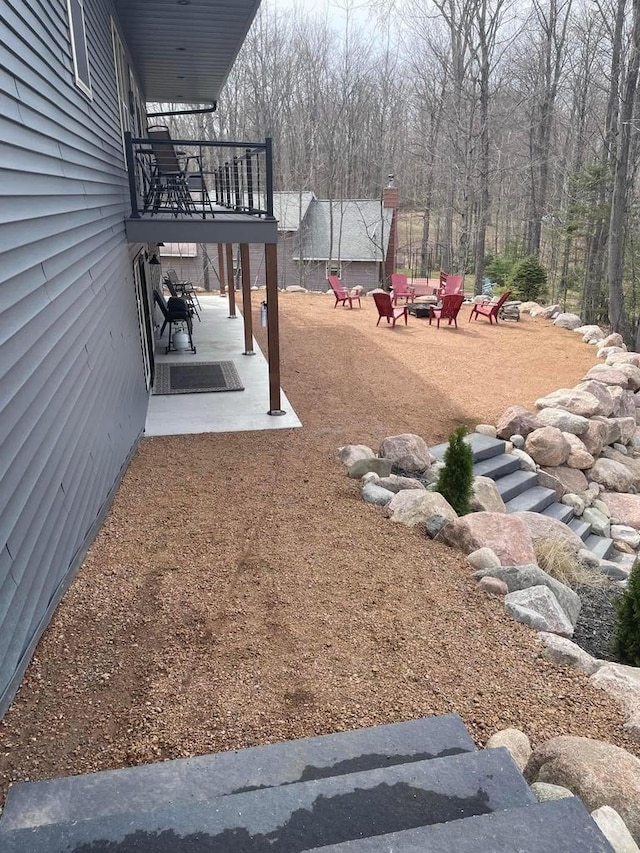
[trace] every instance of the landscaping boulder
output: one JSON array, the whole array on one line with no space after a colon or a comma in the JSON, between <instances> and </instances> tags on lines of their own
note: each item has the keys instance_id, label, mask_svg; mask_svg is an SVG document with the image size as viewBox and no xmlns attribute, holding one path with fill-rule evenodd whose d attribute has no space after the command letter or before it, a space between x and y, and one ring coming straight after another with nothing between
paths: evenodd
<instances>
[{"instance_id":1,"label":"landscaping boulder","mask_svg":"<svg viewBox=\"0 0 640 853\"><path fill-rule=\"evenodd\" d=\"M380 447L380 456L390 461L394 467L408 473L415 474L422 474L431 464L431 457L426 443L420 436L413 434L401 434L385 438Z\"/></svg>"},{"instance_id":2,"label":"landscaping boulder","mask_svg":"<svg viewBox=\"0 0 640 853\"><path fill-rule=\"evenodd\" d=\"M521 565L535 563L536 559L531 537L523 520L513 515L499 513L479 512L461 517L447 524L437 536L436 540L469 554L483 547L492 548L502 565Z\"/></svg>"},{"instance_id":3,"label":"landscaping boulder","mask_svg":"<svg viewBox=\"0 0 640 853\"><path fill-rule=\"evenodd\" d=\"M556 801L561 799L573 797L574 795L569 789L559 785L554 785L549 783L539 782L535 782L531 784L531 790L538 802L545 802Z\"/></svg>"},{"instance_id":4,"label":"landscaping boulder","mask_svg":"<svg viewBox=\"0 0 640 853\"><path fill-rule=\"evenodd\" d=\"M425 530L429 539L435 539L439 532L448 524L450 519L438 514L427 517L425 524Z\"/></svg>"},{"instance_id":5,"label":"landscaping boulder","mask_svg":"<svg viewBox=\"0 0 640 853\"><path fill-rule=\"evenodd\" d=\"M614 404L613 410L608 415L616 418L623 417L631 417L635 419L636 405L634 392L615 386L609 386L610 390L610 395ZM606 412L599 412L598 414L606 415Z\"/></svg>"},{"instance_id":6,"label":"landscaping boulder","mask_svg":"<svg viewBox=\"0 0 640 853\"><path fill-rule=\"evenodd\" d=\"M291 293L307 293L308 291L307 289L299 285L290 285L285 287L285 291Z\"/></svg>"},{"instance_id":7,"label":"landscaping boulder","mask_svg":"<svg viewBox=\"0 0 640 853\"><path fill-rule=\"evenodd\" d=\"M521 302L520 309L521 313L529 314L532 310L536 309L542 309L538 302L532 301Z\"/></svg>"},{"instance_id":8,"label":"landscaping boulder","mask_svg":"<svg viewBox=\"0 0 640 853\"><path fill-rule=\"evenodd\" d=\"M575 386L574 391L583 393L587 393L597 398L599 402L599 409L586 417L591 417L594 415L602 415L606 417L610 416L614 410L614 402L611 390L618 386L609 386L601 382L594 380L586 380L579 383Z\"/></svg>"},{"instance_id":9,"label":"landscaping boulder","mask_svg":"<svg viewBox=\"0 0 640 853\"><path fill-rule=\"evenodd\" d=\"M349 468L356 462L363 459L370 459L375 458L375 454L372 449L364 445L346 445L338 449L338 458L343 464Z\"/></svg>"},{"instance_id":10,"label":"landscaping boulder","mask_svg":"<svg viewBox=\"0 0 640 853\"><path fill-rule=\"evenodd\" d=\"M564 488L564 492L570 492L576 494L582 494L588 487L588 482L584 473L578 469L573 469L563 465L561 466L546 466L539 471L539 484L549 488L555 488L555 485L550 485L542 480L541 474L546 474L554 478L554 481L559 481Z\"/></svg>"},{"instance_id":11,"label":"landscaping boulder","mask_svg":"<svg viewBox=\"0 0 640 853\"><path fill-rule=\"evenodd\" d=\"M624 362L616 362L612 369L623 373L628 379L628 387L630 391L634 392L640 389L640 368L633 364Z\"/></svg>"},{"instance_id":12,"label":"landscaping boulder","mask_svg":"<svg viewBox=\"0 0 640 853\"><path fill-rule=\"evenodd\" d=\"M605 439L608 437L608 429L605 424L599 422L594 420L590 420L587 430L581 434L580 439L583 443L587 451L594 457L598 456L601 452L606 443Z\"/></svg>"},{"instance_id":13,"label":"landscaping boulder","mask_svg":"<svg viewBox=\"0 0 640 853\"><path fill-rule=\"evenodd\" d=\"M592 532L609 539L610 533L610 521L609 517L601 512L593 506L585 508L582 518L584 522L588 522L592 528Z\"/></svg>"},{"instance_id":14,"label":"landscaping boulder","mask_svg":"<svg viewBox=\"0 0 640 853\"><path fill-rule=\"evenodd\" d=\"M626 346L622 337L619 333L612 333L605 337L601 342L601 347L617 347L626 349Z\"/></svg>"},{"instance_id":15,"label":"landscaping boulder","mask_svg":"<svg viewBox=\"0 0 640 853\"><path fill-rule=\"evenodd\" d=\"M554 325L570 330L576 329L582 325L582 320L578 315L571 313L561 313L554 319Z\"/></svg>"},{"instance_id":16,"label":"landscaping boulder","mask_svg":"<svg viewBox=\"0 0 640 853\"><path fill-rule=\"evenodd\" d=\"M590 344L600 343L604 339L605 335L602 329L596 325L588 325L584 326L581 326L573 330L577 333L581 333L583 342Z\"/></svg>"},{"instance_id":17,"label":"landscaping boulder","mask_svg":"<svg viewBox=\"0 0 640 853\"><path fill-rule=\"evenodd\" d=\"M537 468L535 461L523 450L519 449L518 447L514 447L511 451L511 454L519 459L521 470L527 470L525 471L535 472Z\"/></svg>"},{"instance_id":18,"label":"landscaping boulder","mask_svg":"<svg viewBox=\"0 0 640 853\"><path fill-rule=\"evenodd\" d=\"M561 503L571 507L575 516L580 517L584 513L586 506L584 499L578 495L570 493L566 493L561 499Z\"/></svg>"},{"instance_id":19,"label":"landscaping boulder","mask_svg":"<svg viewBox=\"0 0 640 853\"><path fill-rule=\"evenodd\" d=\"M508 728L499 731L490 737L486 744L486 749L505 747L509 752L520 771L524 770L532 753L531 745L528 736L523 732L516 728Z\"/></svg>"},{"instance_id":20,"label":"landscaping boulder","mask_svg":"<svg viewBox=\"0 0 640 853\"><path fill-rule=\"evenodd\" d=\"M478 424L475 429L475 432L492 438L496 438L496 427L492 425L486 424Z\"/></svg>"},{"instance_id":21,"label":"landscaping boulder","mask_svg":"<svg viewBox=\"0 0 640 853\"><path fill-rule=\"evenodd\" d=\"M489 548L483 547L469 554L467 557L469 564L476 570L496 568L500 567L500 561L496 554Z\"/></svg>"},{"instance_id":22,"label":"landscaping boulder","mask_svg":"<svg viewBox=\"0 0 640 853\"><path fill-rule=\"evenodd\" d=\"M587 418L597 414L607 415L611 413L604 411L600 399L588 391L576 388L572 389L561 388L537 400L535 404L538 409L549 408L553 409L558 408L564 409L573 414Z\"/></svg>"},{"instance_id":23,"label":"landscaping boulder","mask_svg":"<svg viewBox=\"0 0 640 853\"><path fill-rule=\"evenodd\" d=\"M525 443L525 450L534 460L538 465L555 467L563 465L568 459L570 452L570 446L562 434L561 430L553 426L545 426L534 430L527 435Z\"/></svg>"},{"instance_id":24,"label":"landscaping boulder","mask_svg":"<svg viewBox=\"0 0 640 853\"><path fill-rule=\"evenodd\" d=\"M557 428L563 432L567 432L579 435L583 433L587 430L589 423L587 418L574 414L562 408L542 408L538 414L538 418L544 425Z\"/></svg>"},{"instance_id":25,"label":"landscaping boulder","mask_svg":"<svg viewBox=\"0 0 640 853\"><path fill-rule=\"evenodd\" d=\"M620 442L627 445L633 440L637 426L635 417L618 417L610 419L618 426L620 433Z\"/></svg>"},{"instance_id":26,"label":"landscaping boulder","mask_svg":"<svg viewBox=\"0 0 640 853\"><path fill-rule=\"evenodd\" d=\"M620 363L626 363L635 365L636 367L640 367L640 353L634 352L622 352L613 354L607 357L606 363L613 365Z\"/></svg>"},{"instance_id":27,"label":"landscaping boulder","mask_svg":"<svg viewBox=\"0 0 640 853\"><path fill-rule=\"evenodd\" d=\"M610 536L616 542L623 542L629 545L632 549L637 550L640 546L640 534L637 530L630 526L617 524L611 526Z\"/></svg>"},{"instance_id":28,"label":"landscaping boulder","mask_svg":"<svg viewBox=\"0 0 640 853\"><path fill-rule=\"evenodd\" d=\"M581 604L579 596L570 588L545 572L534 564L515 566L504 566L500 568L479 570L473 573L474 577L479 578L490 576L495 577L505 582L510 592L521 590L537 586L547 586L553 594L573 627L576 623L580 610Z\"/></svg>"},{"instance_id":29,"label":"landscaping boulder","mask_svg":"<svg viewBox=\"0 0 640 853\"><path fill-rule=\"evenodd\" d=\"M627 467L621 463L607 458L599 458L594 464L589 473L590 479L604 486L608 491L623 492L627 492L633 483L633 476Z\"/></svg>"},{"instance_id":30,"label":"landscaping boulder","mask_svg":"<svg viewBox=\"0 0 640 853\"><path fill-rule=\"evenodd\" d=\"M558 478L553 475L548 473L545 469L540 468L537 472L538 476L538 484L544 488L548 488L554 490L556 494L556 501L560 502L567 491L566 487Z\"/></svg>"},{"instance_id":31,"label":"landscaping boulder","mask_svg":"<svg viewBox=\"0 0 640 853\"><path fill-rule=\"evenodd\" d=\"M508 439L514 434L522 436L526 438L530 433L544 425L537 419L536 415L519 405L507 407L498 420L496 427L498 437Z\"/></svg>"},{"instance_id":32,"label":"landscaping boulder","mask_svg":"<svg viewBox=\"0 0 640 853\"><path fill-rule=\"evenodd\" d=\"M566 524L554 518L535 512L524 511L512 514L522 520L526 526L532 539L534 542L540 539L556 539L564 542L576 552L583 547L583 540Z\"/></svg>"},{"instance_id":33,"label":"landscaping boulder","mask_svg":"<svg viewBox=\"0 0 640 853\"><path fill-rule=\"evenodd\" d=\"M577 736L560 736L548 740L535 749L525 769L525 776L529 782L542 781L565 786L582 799L589 811L608 804L621 815L637 843L640 839L640 760L625 750L608 743Z\"/></svg>"},{"instance_id":34,"label":"landscaping boulder","mask_svg":"<svg viewBox=\"0 0 640 853\"><path fill-rule=\"evenodd\" d=\"M408 490L403 490L393 496L387 507L387 512L391 520L410 526L425 522L430 516L439 515L451 521L457 518L457 514L443 496L436 492Z\"/></svg>"},{"instance_id":35,"label":"landscaping boulder","mask_svg":"<svg viewBox=\"0 0 640 853\"><path fill-rule=\"evenodd\" d=\"M478 476L473 479L472 493L470 504L473 512L477 512L481 511L505 513L506 507L496 484L490 477Z\"/></svg>"},{"instance_id":36,"label":"landscaping boulder","mask_svg":"<svg viewBox=\"0 0 640 853\"><path fill-rule=\"evenodd\" d=\"M603 347L601 342L599 342L598 347L596 354L598 358L602 358L607 359L612 355L617 354L621 354L626 352L626 347L622 348L618 347Z\"/></svg>"},{"instance_id":37,"label":"landscaping boulder","mask_svg":"<svg viewBox=\"0 0 640 853\"><path fill-rule=\"evenodd\" d=\"M594 463L594 457L589 453L581 439L574 434L567 432L563 432L564 437L570 445L570 453L565 464L569 467L584 470L592 467Z\"/></svg>"},{"instance_id":38,"label":"landscaping boulder","mask_svg":"<svg viewBox=\"0 0 640 853\"><path fill-rule=\"evenodd\" d=\"M390 476L391 470L391 462L388 460L374 457L372 458L364 458L357 461L349 468L348 475L350 478L359 479L367 473L372 471L382 477Z\"/></svg>"},{"instance_id":39,"label":"landscaping boulder","mask_svg":"<svg viewBox=\"0 0 640 853\"><path fill-rule=\"evenodd\" d=\"M403 490L412 490L425 491L425 487L423 483L414 478L395 475L391 474L389 477L379 478L377 485L394 493L397 493Z\"/></svg>"},{"instance_id":40,"label":"landscaping boulder","mask_svg":"<svg viewBox=\"0 0 640 853\"><path fill-rule=\"evenodd\" d=\"M490 577L481 578L477 586L478 590L487 594L499 596L505 596L508 592L508 588L504 582L494 577Z\"/></svg>"},{"instance_id":41,"label":"landscaping boulder","mask_svg":"<svg viewBox=\"0 0 640 853\"><path fill-rule=\"evenodd\" d=\"M591 816L594 821L613 849L614 853L640 853L640 849L633 839L629 830L622 818L615 809L605 805L591 812Z\"/></svg>"},{"instance_id":42,"label":"landscaping boulder","mask_svg":"<svg viewBox=\"0 0 640 853\"><path fill-rule=\"evenodd\" d=\"M531 316L539 316L545 319L550 319L556 315L561 313L561 306L558 304L554 304L549 306L543 307L538 311L534 309L530 311Z\"/></svg>"},{"instance_id":43,"label":"landscaping boulder","mask_svg":"<svg viewBox=\"0 0 640 853\"><path fill-rule=\"evenodd\" d=\"M607 385L618 386L625 388L629 388L629 379L625 373L616 366L600 365L596 365L589 370L584 378L586 380L592 379L598 381Z\"/></svg>"},{"instance_id":44,"label":"landscaping boulder","mask_svg":"<svg viewBox=\"0 0 640 853\"><path fill-rule=\"evenodd\" d=\"M386 506L394 496L393 492L381 487L375 482L369 482L365 483L362 489L362 496L365 502L381 506Z\"/></svg>"},{"instance_id":45,"label":"landscaping boulder","mask_svg":"<svg viewBox=\"0 0 640 853\"><path fill-rule=\"evenodd\" d=\"M537 638L546 646L541 653L541 657L559 666L565 666L575 668L587 675L593 675L603 663L593 657L569 639L552 633L544 632L538 632Z\"/></svg>"},{"instance_id":46,"label":"landscaping boulder","mask_svg":"<svg viewBox=\"0 0 640 853\"><path fill-rule=\"evenodd\" d=\"M443 461L437 461L432 463L430 467L420 475L420 482L427 487L434 485L438 480L441 472L445 467Z\"/></svg>"},{"instance_id":47,"label":"landscaping boulder","mask_svg":"<svg viewBox=\"0 0 640 853\"><path fill-rule=\"evenodd\" d=\"M600 423L604 429L604 446L618 442L621 436L620 425L616 419L599 416L594 416L591 420L592 423Z\"/></svg>"},{"instance_id":48,"label":"landscaping boulder","mask_svg":"<svg viewBox=\"0 0 640 853\"><path fill-rule=\"evenodd\" d=\"M562 636L572 637L573 633L573 627L554 595L547 586L539 585L509 593L504 600L506 610L515 620L523 623L536 630L556 633Z\"/></svg>"},{"instance_id":49,"label":"landscaping boulder","mask_svg":"<svg viewBox=\"0 0 640 853\"><path fill-rule=\"evenodd\" d=\"M640 738L640 668L613 663L604 663L591 678L592 683L606 692L619 704L625 715L625 728L634 738Z\"/></svg>"}]
</instances>

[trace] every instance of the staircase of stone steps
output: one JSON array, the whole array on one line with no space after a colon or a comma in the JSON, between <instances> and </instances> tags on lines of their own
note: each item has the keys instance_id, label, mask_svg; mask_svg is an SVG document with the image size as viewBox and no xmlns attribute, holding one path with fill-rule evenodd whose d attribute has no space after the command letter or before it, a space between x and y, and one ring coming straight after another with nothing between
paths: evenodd
<instances>
[{"instance_id":1,"label":"staircase of stone steps","mask_svg":"<svg viewBox=\"0 0 640 853\"><path fill-rule=\"evenodd\" d=\"M605 560L611 556L613 551L613 540L592 532L591 525L574 516L572 508L557 501L555 491L539 485L537 473L520 469L520 460L515 456L505 453L505 442L477 433L468 434L465 439L472 449L474 461L474 475L488 477L494 480L509 513L523 511L537 512L566 523L585 543L585 548L593 553L598 559ZM442 459L449 444L445 443L430 448L431 454L437 459Z\"/></svg>"},{"instance_id":2,"label":"staircase of stone steps","mask_svg":"<svg viewBox=\"0 0 640 853\"><path fill-rule=\"evenodd\" d=\"M448 715L158 764L12 786L0 823L0 849L5 853L185 853L295 853L318 848L344 853L469 853L482 850L491 853L612 853L612 849L578 798L539 804L506 749L478 751L458 715Z\"/></svg>"}]
</instances>

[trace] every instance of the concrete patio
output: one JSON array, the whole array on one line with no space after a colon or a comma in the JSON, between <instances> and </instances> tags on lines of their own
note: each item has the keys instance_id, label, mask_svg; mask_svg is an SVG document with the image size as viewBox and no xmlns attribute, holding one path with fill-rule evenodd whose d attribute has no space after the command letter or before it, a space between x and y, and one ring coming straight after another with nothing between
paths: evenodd
<instances>
[{"instance_id":1,"label":"concrete patio","mask_svg":"<svg viewBox=\"0 0 640 853\"><path fill-rule=\"evenodd\" d=\"M286 414L281 416L269 416L269 393L268 364L254 339L254 356L244 356L243 320L239 310L235 319L229 319L228 301L217 294L199 294L201 306L201 322L194 318L193 336L197 351L196 355L190 351L165 353L168 331L156 342L155 362L206 362L233 361L244 387L243 391L150 396L145 431L148 436L193 434L209 432L229 432L295 428L302 425L286 396L282 394L282 406ZM264 293L254 295L255 299L264 298Z\"/></svg>"}]
</instances>

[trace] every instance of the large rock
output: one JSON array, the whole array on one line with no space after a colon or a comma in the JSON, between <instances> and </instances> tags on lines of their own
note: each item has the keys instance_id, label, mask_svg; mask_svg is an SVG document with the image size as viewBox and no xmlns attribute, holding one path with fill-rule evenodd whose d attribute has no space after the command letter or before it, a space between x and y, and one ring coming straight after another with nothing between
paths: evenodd
<instances>
[{"instance_id":1,"label":"large rock","mask_svg":"<svg viewBox=\"0 0 640 853\"><path fill-rule=\"evenodd\" d=\"M474 478L472 490L472 495L470 503L472 511L477 512L482 511L504 513L506 512L506 507L496 484L490 477L478 476Z\"/></svg>"},{"instance_id":2,"label":"large rock","mask_svg":"<svg viewBox=\"0 0 640 853\"><path fill-rule=\"evenodd\" d=\"M424 491L425 487L423 483L414 478L394 475L388 477L380 478L377 483L377 485L394 493L397 493L403 490L413 490Z\"/></svg>"},{"instance_id":3,"label":"large rock","mask_svg":"<svg viewBox=\"0 0 640 853\"><path fill-rule=\"evenodd\" d=\"M578 315L571 313L561 313L554 319L554 325L570 330L574 330L582 325L582 320Z\"/></svg>"},{"instance_id":4,"label":"large rock","mask_svg":"<svg viewBox=\"0 0 640 853\"><path fill-rule=\"evenodd\" d=\"M347 467L349 468L358 461L364 459L370 459L375 458L375 454L372 449L364 445L347 445L339 448L337 456L339 460Z\"/></svg>"},{"instance_id":5,"label":"large rock","mask_svg":"<svg viewBox=\"0 0 640 853\"><path fill-rule=\"evenodd\" d=\"M592 683L606 692L620 705L626 717L625 728L636 738L640 738L640 668L613 663L604 663L591 678Z\"/></svg>"},{"instance_id":6,"label":"large rock","mask_svg":"<svg viewBox=\"0 0 640 853\"><path fill-rule=\"evenodd\" d=\"M564 409L573 414L587 418L597 414L604 415L610 414L595 395L585 390L575 388L571 389L563 388L536 400L535 406L540 409L549 408L553 409L558 408Z\"/></svg>"},{"instance_id":7,"label":"large rock","mask_svg":"<svg viewBox=\"0 0 640 853\"><path fill-rule=\"evenodd\" d=\"M618 362L614 365L614 369L623 373L628 379L628 387L630 391L634 392L640 389L640 368L633 364L622 362Z\"/></svg>"},{"instance_id":8,"label":"large rock","mask_svg":"<svg viewBox=\"0 0 640 853\"><path fill-rule=\"evenodd\" d=\"M588 482L586 477L583 472L578 469L573 469L566 466L558 466L554 467L545 467L540 470L563 484L564 490L563 494L567 492L575 494L580 494L586 490L588 486ZM552 488L556 488L552 485L548 485L540 479L540 485Z\"/></svg>"},{"instance_id":9,"label":"large rock","mask_svg":"<svg viewBox=\"0 0 640 853\"><path fill-rule=\"evenodd\" d=\"M540 468L538 471L538 484L544 488L548 488L555 491L556 501L561 502L567 491L566 487L558 478L551 474L547 473L547 470Z\"/></svg>"},{"instance_id":10,"label":"large rock","mask_svg":"<svg viewBox=\"0 0 640 853\"><path fill-rule=\"evenodd\" d=\"M583 513L582 520L591 524L592 532L608 539L610 535L610 522L609 518L595 507L591 506L586 508Z\"/></svg>"},{"instance_id":11,"label":"large rock","mask_svg":"<svg viewBox=\"0 0 640 853\"><path fill-rule=\"evenodd\" d=\"M431 457L426 443L420 436L413 434L402 434L391 436L384 439L380 447L380 456L390 461L394 467L410 474L420 474L430 467Z\"/></svg>"},{"instance_id":12,"label":"large rock","mask_svg":"<svg viewBox=\"0 0 640 853\"><path fill-rule=\"evenodd\" d=\"M635 417L617 417L612 419L611 420L618 426L620 433L620 442L627 445L633 440L637 426Z\"/></svg>"},{"instance_id":13,"label":"large rock","mask_svg":"<svg viewBox=\"0 0 640 853\"><path fill-rule=\"evenodd\" d=\"M509 728L499 731L490 737L486 744L487 749L504 747L508 750L519 769L523 771L527 764L532 753L531 745L528 736L522 731L516 728Z\"/></svg>"},{"instance_id":14,"label":"large rock","mask_svg":"<svg viewBox=\"0 0 640 853\"><path fill-rule=\"evenodd\" d=\"M605 424L594 420L590 420L588 428L580 437L586 449L591 455L595 457L599 455L606 443L606 439L608 435L608 429Z\"/></svg>"},{"instance_id":15,"label":"large rock","mask_svg":"<svg viewBox=\"0 0 640 853\"><path fill-rule=\"evenodd\" d=\"M575 415L561 408L544 408L539 412L538 417L541 422L547 426L555 427L564 432L569 432L579 436L587 430L589 423L588 419L579 415Z\"/></svg>"},{"instance_id":16,"label":"large rock","mask_svg":"<svg viewBox=\"0 0 640 853\"><path fill-rule=\"evenodd\" d=\"M529 314L532 310L536 309L540 309L543 307L540 304L534 301L526 301L521 303L520 308L520 312L525 314Z\"/></svg>"},{"instance_id":17,"label":"large rock","mask_svg":"<svg viewBox=\"0 0 640 853\"><path fill-rule=\"evenodd\" d=\"M561 312L561 306L558 304L554 304L552 305L543 307L539 309L531 309L529 314L533 317L541 317L545 319L550 319Z\"/></svg>"},{"instance_id":18,"label":"large rock","mask_svg":"<svg viewBox=\"0 0 640 853\"><path fill-rule=\"evenodd\" d=\"M629 488L633 485L633 476L627 467L621 463L607 458L599 458L594 464L590 471L589 475L590 479L604 486L608 491L623 492L628 492Z\"/></svg>"},{"instance_id":19,"label":"large rock","mask_svg":"<svg viewBox=\"0 0 640 853\"><path fill-rule=\"evenodd\" d=\"M626 374L615 366L610 366L606 365L597 365L590 369L586 375L585 380L593 379L607 385L618 386L625 388L629 388L629 379Z\"/></svg>"},{"instance_id":20,"label":"large rock","mask_svg":"<svg viewBox=\"0 0 640 853\"><path fill-rule=\"evenodd\" d=\"M587 393L597 398L599 402L599 411L594 412L590 417L594 414L601 415L607 417L613 413L614 405L611 390L617 386L609 386L601 382L594 380L587 380L581 382L576 385L574 390L578 392Z\"/></svg>"},{"instance_id":21,"label":"large rock","mask_svg":"<svg viewBox=\"0 0 640 853\"><path fill-rule=\"evenodd\" d=\"M500 438L509 439L515 434L525 437L535 430L544 425L537 419L536 415L519 405L515 405L507 408L499 418L496 426L497 434Z\"/></svg>"},{"instance_id":22,"label":"large rock","mask_svg":"<svg viewBox=\"0 0 640 853\"><path fill-rule=\"evenodd\" d=\"M600 829L602 833L609 842L615 853L640 853L640 849L633 839L624 821L617 811L609 806L603 806L591 812L591 816Z\"/></svg>"},{"instance_id":23,"label":"large rock","mask_svg":"<svg viewBox=\"0 0 640 853\"><path fill-rule=\"evenodd\" d=\"M547 467L555 467L563 465L569 457L570 451L570 446L562 434L561 430L552 426L545 426L528 433L525 443L525 450L534 460L537 464Z\"/></svg>"},{"instance_id":24,"label":"large rock","mask_svg":"<svg viewBox=\"0 0 640 853\"><path fill-rule=\"evenodd\" d=\"M520 469L526 471L535 472L537 468L535 461L523 450L517 447L513 447L511 454L520 460ZM517 437L524 441L520 436Z\"/></svg>"},{"instance_id":25,"label":"large rock","mask_svg":"<svg viewBox=\"0 0 640 853\"><path fill-rule=\"evenodd\" d=\"M633 486L640 490L640 458L625 455L611 448L608 447L603 450L603 456L625 466L633 478Z\"/></svg>"},{"instance_id":26,"label":"large rock","mask_svg":"<svg viewBox=\"0 0 640 853\"><path fill-rule=\"evenodd\" d=\"M534 543L540 539L556 539L564 542L577 552L584 544L580 537L566 524L554 518L535 512L530 512L526 511L513 514L524 522Z\"/></svg>"},{"instance_id":27,"label":"large rock","mask_svg":"<svg viewBox=\"0 0 640 853\"><path fill-rule=\"evenodd\" d=\"M623 749L604 742L576 736L560 736L548 740L534 750L525 770L527 781L542 781L565 786L582 799L589 811L608 804L621 815L635 840L640 840L640 760Z\"/></svg>"},{"instance_id":28,"label":"large rock","mask_svg":"<svg viewBox=\"0 0 640 853\"><path fill-rule=\"evenodd\" d=\"M550 802L575 796L571 791L563 786L555 785L549 783L539 782L535 782L531 784L531 790L538 802Z\"/></svg>"},{"instance_id":29,"label":"large rock","mask_svg":"<svg viewBox=\"0 0 640 853\"><path fill-rule=\"evenodd\" d=\"M613 401L614 406L610 416L617 418L624 417L631 417L635 419L636 406L634 392L621 388L617 386L610 386L610 395ZM607 415L604 411L597 414Z\"/></svg>"},{"instance_id":30,"label":"large rock","mask_svg":"<svg viewBox=\"0 0 640 853\"><path fill-rule=\"evenodd\" d=\"M602 425L605 431L604 441L604 445L612 444L619 441L621 436L620 425L617 419L600 416L594 416L591 421Z\"/></svg>"},{"instance_id":31,"label":"large rock","mask_svg":"<svg viewBox=\"0 0 640 853\"><path fill-rule=\"evenodd\" d=\"M365 502L381 506L385 506L390 502L394 495L395 494L387 489L381 487L375 482L370 481L365 484L362 489L362 497Z\"/></svg>"},{"instance_id":32,"label":"large rock","mask_svg":"<svg viewBox=\"0 0 640 853\"><path fill-rule=\"evenodd\" d=\"M544 643L545 647L541 653L541 657L559 666L565 666L575 668L587 675L593 675L603 663L593 657L569 639L552 633L544 632L539 632L537 636L540 641Z\"/></svg>"},{"instance_id":33,"label":"large rock","mask_svg":"<svg viewBox=\"0 0 640 853\"><path fill-rule=\"evenodd\" d=\"M564 437L570 445L570 453L565 464L569 467L584 470L592 467L594 463L594 457L588 451L586 447L579 437L574 434L566 432L562 432Z\"/></svg>"},{"instance_id":34,"label":"large rock","mask_svg":"<svg viewBox=\"0 0 640 853\"><path fill-rule=\"evenodd\" d=\"M439 533L436 540L469 554L483 547L491 548L497 556L502 565L521 565L535 563L536 559L531 537L523 520L513 515L498 513L479 512L470 514L449 523Z\"/></svg>"},{"instance_id":35,"label":"large rock","mask_svg":"<svg viewBox=\"0 0 640 853\"><path fill-rule=\"evenodd\" d=\"M373 458L364 458L357 461L349 468L348 474L349 478L359 479L369 472L373 472L377 474L381 477L389 476L391 472L391 461L375 457Z\"/></svg>"},{"instance_id":36,"label":"large rock","mask_svg":"<svg viewBox=\"0 0 640 853\"><path fill-rule=\"evenodd\" d=\"M634 551L640 547L640 534L637 530L630 526L617 524L611 526L611 537L614 541L627 543Z\"/></svg>"},{"instance_id":37,"label":"large rock","mask_svg":"<svg viewBox=\"0 0 640 853\"><path fill-rule=\"evenodd\" d=\"M467 559L470 565L476 570L499 568L501 564L499 559L495 553L488 547L484 547L467 555Z\"/></svg>"},{"instance_id":38,"label":"large rock","mask_svg":"<svg viewBox=\"0 0 640 853\"><path fill-rule=\"evenodd\" d=\"M619 333L611 333L603 339L600 343L601 347L618 347L623 349L627 349L623 338Z\"/></svg>"},{"instance_id":39,"label":"large rock","mask_svg":"<svg viewBox=\"0 0 640 853\"><path fill-rule=\"evenodd\" d=\"M497 578L489 576L480 579L478 583L478 590L492 595L504 596L508 593L508 589L505 583Z\"/></svg>"},{"instance_id":40,"label":"large rock","mask_svg":"<svg viewBox=\"0 0 640 853\"><path fill-rule=\"evenodd\" d=\"M614 354L607 357L606 363L613 365L617 363L630 363L640 368L640 353L632 352L623 352Z\"/></svg>"},{"instance_id":41,"label":"large rock","mask_svg":"<svg viewBox=\"0 0 640 853\"><path fill-rule=\"evenodd\" d=\"M581 605L579 596L567 586L549 575L533 563L529 565L509 566L480 570L474 573L474 577L479 578L490 576L495 577L505 582L510 592L521 590L541 585L546 586L551 590L572 625L576 624Z\"/></svg>"},{"instance_id":42,"label":"large rock","mask_svg":"<svg viewBox=\"0 0 640 853\"><path fill-rule=\"evenodd\" d=\"M591 344L599 343L606 336L600 327L596 325L585 325L574 329L575 332L581 334L583 342Z\"/></svg>"},{"instance_id":43,"label":"large rock","mask_svg":"<svg viewBox=\"0 0 640 853\"><path fill-rule=\"evenodd\" d=\"M515 619L536 630L556 633L562 636L571 637L573 633L573 627L554 595L547 586L539 585L509 593L504 599L506 611Z\"/></svg>"},{"instance_id":44,"label":"large rock","mask_svg":"<svg viewBox=\"0 0 640 853\"><path fill-rule=\"evenodd\" d=\"M441 494L436 492L409 490L403 490L393 496L387 507L387 513L391 520L400 523L410 526L426 522L429 517L437 515L452 521L457 518L456 512Z\"/></svg>"}]
</instances>

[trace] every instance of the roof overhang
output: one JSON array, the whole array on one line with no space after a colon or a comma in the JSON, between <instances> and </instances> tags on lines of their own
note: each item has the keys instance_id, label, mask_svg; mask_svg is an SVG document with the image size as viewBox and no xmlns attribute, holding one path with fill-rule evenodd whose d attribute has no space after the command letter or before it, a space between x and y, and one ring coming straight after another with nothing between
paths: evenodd
<instances>
[{"instance_id":1,"label":"roof overhang","mask_svg":"<svg viewBox=\"0 0 640 853\"><path fill-rule=\"evenodd\" d=\"M216 102L262 0L114 0L119 20L147 102L174 103L203 103Z\"/></svg>"}]
</instances>

